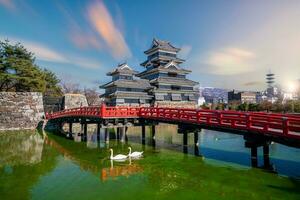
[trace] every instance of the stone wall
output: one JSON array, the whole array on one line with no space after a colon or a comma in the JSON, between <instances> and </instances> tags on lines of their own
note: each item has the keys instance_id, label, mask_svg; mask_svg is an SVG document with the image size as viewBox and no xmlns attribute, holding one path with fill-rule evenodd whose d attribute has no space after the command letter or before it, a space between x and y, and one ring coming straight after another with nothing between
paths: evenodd
<instances>
[{"instance_id":1,"label":"stone wall","mask_svg":"<svg viewBox=\"0 0 300 200\"><path fill-rule=\"evenodd\" d=\"M154 106L161 107L179 108L197 108L197 106L196 102L192 101L155 101Z\"/></svg>"},{"instance_id":2,"label":"stone wall","mask_svg":"<svg viewBox=\"0 0 300 200\"><path fill-rule=\"evenodd\" d=\"M64 97L64 104L63 109L67 109L79 107L88 106L87 100L85 96L86 95L78 94L65 94Z\"/></svg>"},{"instance_id":3,"label":"stone wall","mask_svg":"<svg viewBox=\"0 0 300 200\"><path fill-rule=\"evenodd\" d=\"M38 123L42 120L44 115L43 100L41 93L33 92L0 92L0 130L18 130L35 129L38 125Z\"/></svg>"}]
</instances>

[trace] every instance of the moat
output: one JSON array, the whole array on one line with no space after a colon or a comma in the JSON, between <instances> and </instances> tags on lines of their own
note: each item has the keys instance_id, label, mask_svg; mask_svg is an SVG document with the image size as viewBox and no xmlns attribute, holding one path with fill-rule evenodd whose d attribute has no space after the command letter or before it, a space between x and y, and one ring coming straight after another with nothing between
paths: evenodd
<instances>
[{"instance_id":1,"label":"moat","mask_svg":"<svg viewBox=\"0 0 300 200\"><path fill-rule=\"evenodd\" d=\"M157 132L155 146L149 137L146 141L146 145L141 144L141 135L139 129L128 129L128 142L123 143L119 141L112 140L108 143L103 142L103 134L100 135L100 141L97 141L97 135L89 132L87 142L78 142L53 133L33 132L9 132L0 135L0 199L130 199L248 199L300 199L300 150L275 143L270 145L270 154L273 171L257 168L251 168L250 154L249 149L244 147L244 141L242 136L213 131L203 130L200 135L199 147L196 152L193 145L188 147L188 154L182 153L182 135L177 134L172 126L161 126ZM128 154L128 146L138 151L144 151L144 157L137 160L128 160L124 162L117 162L109 160L109 148L113 148L116 153ZM262 152L259 148L259 166L262 166Z\"/></svg>"}]
</instances>

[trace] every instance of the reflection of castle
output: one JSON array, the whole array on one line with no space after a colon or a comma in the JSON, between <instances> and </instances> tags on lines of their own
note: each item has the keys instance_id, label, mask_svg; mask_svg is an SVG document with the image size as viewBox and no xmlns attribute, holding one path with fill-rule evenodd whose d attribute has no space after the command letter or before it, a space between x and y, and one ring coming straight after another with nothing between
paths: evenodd
<instances>
[{"instance_id":1,"label":"reflection of castle","mask_svg":"<svg viewBox=\"0 0 300 200\"><path fill-rule=\"evenodd\" d=\"M143 170L139 165L135 164L131 164L131 160L130 163L128 165L118 166L113 166L113 162L115 162L111 160L111 167L109 168L103 168L101 171L101 177L100 177L102 181L106 181L110 178L114 178L122 176L128 177L129 176L143 171Z\"/></svg>"},{"instance_id":2,"label":"reflection of castle","mask_svg":"<svg viewBox=\"0 0 300 200\"><path fill-rule=\"evenodd\" d=\"M173 46L170 42L154 39L150 48L144 52L147 56L147 60L140 64L146 69L140 73L135 72L126 64L119 65L117 68L108 74L113 77L111 82L110 82L99 87L106 89L102 97L105 97L107 104L112 105L116 105L149 104L163 106L196 106L196 91L193 87L199 83L188 79L186 77L191 71L184 69L179 65L185 61L177 57L177 53L181 50ZM134 75L141 79L135 80Z\"/></svg>"}]
</instances>

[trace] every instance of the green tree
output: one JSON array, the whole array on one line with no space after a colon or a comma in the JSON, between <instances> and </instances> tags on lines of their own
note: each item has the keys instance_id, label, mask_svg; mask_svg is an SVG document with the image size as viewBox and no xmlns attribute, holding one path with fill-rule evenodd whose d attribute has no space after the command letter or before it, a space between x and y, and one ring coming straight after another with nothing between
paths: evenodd
<instances>
[{"instance_id":1,"label":"green tree","mask_svg":"<svg viewBox=\"0 0 300 200\"><path fill-rule=\"evenodd\" d=\"M271 110L272 106L272 103L266 100L262 102L261 102L258 107L258 110L261 111L267 111L267 112Z\"/></svg>"},{"instance_id":2,"label":"green tree","mask_svg":"<svg viewBox=\"0 0 300 200\"><path fill-rule=\"evenodd\" d=\"M248 104L247 103L243 103L239 105L238 104L237 110L242 111L247 111L248 109Z\"/></svg>"},{"instance_id":3,"label":"green tree","mask_svg":"<svg viewBox=\"0 0 300 200\"><path fill-rule=\"evenodd\" d=\"M258 104L252 103L251 102L248 106L248 110L251 111L258 111Z\"/></svg>"},{"instance_id":4,"label":"green tree","mask_svg":"<svg viewBox=\"0 0 300 200\"><path fill-rule=\"evenodd\" d=\"M57 77L55 73L46 69L44 69L43 72L45 76L46 85L45 94L47 96L61 96L63 94L62 91L61 87L59 85L60 81Z\"/></svg>"},{"instance_id":5,"label":"green tree","mask_svg":"<svg viewBox=\"0 0 300 200\"><path fill-rule=\"evenodd\" d=\"M0 41L0 91L30 92L40 92L44 93L47 92L51 92L55 94L61 94L61 91L58 85L59 81L55 74L48 70L43 70L38 67L35 63L35 58L33 53L28 51L25 47L18 43L14 45L10 44L8 40L3 41L5 42Z\"/></svg>"},{"instance_id":6,"label":"green tree","mask_svg":"<svg viewBox=\"0 0 300 200\"><path fill-rule=\"evenodd\" d=\"M274 112L283 112L284 108L283 103L282 105L282 100L278 100L272 104L272 106L271 110Z\"/></svg>"}]
</instances>

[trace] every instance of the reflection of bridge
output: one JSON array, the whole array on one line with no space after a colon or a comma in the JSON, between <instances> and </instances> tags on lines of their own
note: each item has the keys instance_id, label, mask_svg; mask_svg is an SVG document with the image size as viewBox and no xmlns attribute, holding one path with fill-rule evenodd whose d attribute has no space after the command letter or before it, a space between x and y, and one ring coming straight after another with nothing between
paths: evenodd
<instances>
[{"instance_id":1,"label":"reflection of bridge","mask_svg":"<svg viewBox=\"0 0 300 200\"><path fill-rule=\"evenodd\" d=\"M126 127L130 125L142 126L142 137L143 145L145 142L145 125L152 125L152 138L155 138L155 125L159 122L177 124L179 133L183 133L183 145L187 150L187 134L193 132L195 137L195 144L198 144L198 133L202 128L229 132L243 135L246 141L245 146L251 148L252 165L257 166L257 147L263 146L265 165L269 165L269 148L268 144L272 141L295 147L300 147L300 116L295 115L252 112L222 111L214 110L202 110L194 109L172 108L148 107L107 107L104 105L100 107L83 107L65 110L45 115L48 120L57 124L69 123L70 127L70 132L72 132L72 123L81 123L83 134L87 133L87 124L93 123L98 124L97 133L100 133L100 128L105 128L106 132L106 140L109 140L108 127L117 127L119 137L123 142L126 137Z\"/></svg>"}]
</instances>

